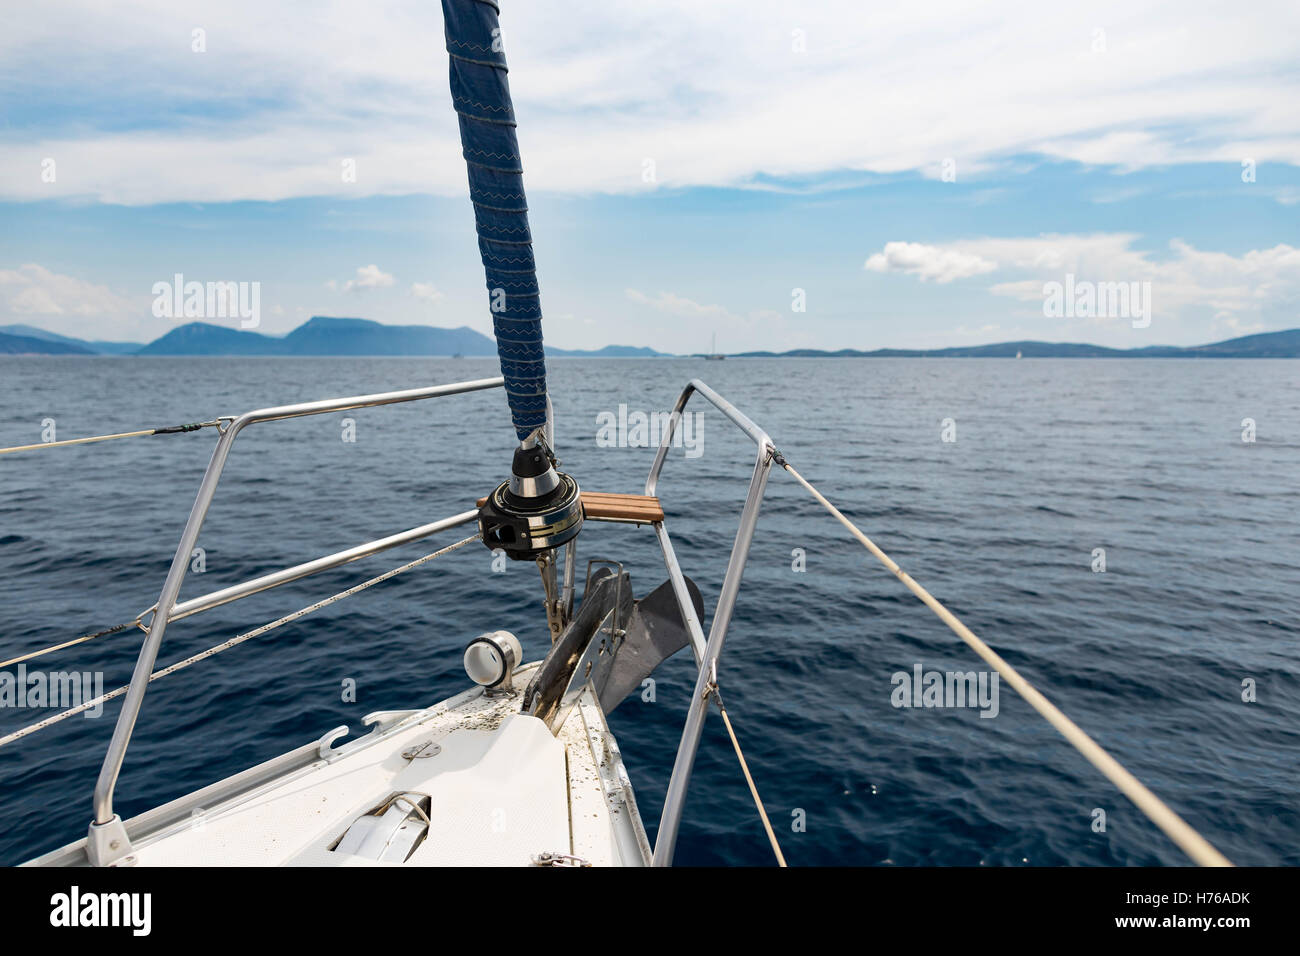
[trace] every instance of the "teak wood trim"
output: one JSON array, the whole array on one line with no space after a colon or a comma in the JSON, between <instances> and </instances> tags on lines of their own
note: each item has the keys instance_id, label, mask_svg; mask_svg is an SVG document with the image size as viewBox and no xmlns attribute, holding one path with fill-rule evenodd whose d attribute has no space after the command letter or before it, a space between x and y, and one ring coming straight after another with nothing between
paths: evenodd
<instances>
[{"instance_id":1,"label":"teak wood trim","mask_svg":"<svg viewBox=\"0 0 1300 956\"><path fill-rule=\"evenodd\" d=\"M664 513L658 497L646 495L593 492L581 492L581 499L586 517L596 519L631 521L649 523L664 521ZM484 497L477 500L477 506L481 508L488 499Z\"/></svg>"}]
</instances>

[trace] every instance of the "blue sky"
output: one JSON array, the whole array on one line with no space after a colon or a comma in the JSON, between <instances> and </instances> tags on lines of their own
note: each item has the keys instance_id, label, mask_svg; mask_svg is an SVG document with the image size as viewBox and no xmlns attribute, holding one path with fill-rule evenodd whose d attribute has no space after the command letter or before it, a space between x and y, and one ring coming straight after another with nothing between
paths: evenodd
<instances>
[{"instance_id":1,"label":"blue sky","mask_svg":"<svg viewBox=\"0 0 1300 956\"><path fill-rule=\"evenodd\" d=\"M1215 4L1098 3L1080 14L1032 5L802 3L766 1L505 3L502 18L527 175L548 342L570 348L620 343L697 352L717 333L719 349L933 347L1026 338L1128 346L1186 344L1300 325L1300 15L1295 3L1255 4L1246 18ZM150 340L177 323L151 315L152 285L182 272L187 280L260 282L262 332L282 334L314 314L491 329L450 103L437 4L255 4L234 0L221 4L128 3L111 11L75 2L35 6L0 43L0 324L25 323L90 338ZM1151 283L1151 326L1139 329L1124 317L1046 318L1042 287L1069 274L1082 281Z\"/></svg>"}]
</instances>

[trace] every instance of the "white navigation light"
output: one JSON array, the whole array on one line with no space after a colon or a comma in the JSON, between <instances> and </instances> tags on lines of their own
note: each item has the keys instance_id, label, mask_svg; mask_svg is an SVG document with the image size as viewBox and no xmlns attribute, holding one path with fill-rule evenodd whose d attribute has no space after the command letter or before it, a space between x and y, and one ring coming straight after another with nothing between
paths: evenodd
<instances>
[{"instance_id":1,"label":"white navigation light","mask_svg":"<svg viewBox=\"0 0 1300 956\"><path fill-rule=\"evenodd\" d=\"M494 690L511 690L510 676L522 660L522 648L517 638L509 631L499 630L479 635L467 646L464 656L464 664L467 674L474 682Z\"/></svg>"}]
</instances>

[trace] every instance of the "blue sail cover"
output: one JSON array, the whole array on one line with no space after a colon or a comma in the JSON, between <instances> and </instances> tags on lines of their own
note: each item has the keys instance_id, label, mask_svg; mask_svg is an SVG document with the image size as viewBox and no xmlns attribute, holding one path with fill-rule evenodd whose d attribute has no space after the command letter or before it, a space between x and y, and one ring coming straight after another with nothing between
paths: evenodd
<instances>
[{"instance_id":1,"label":"blue sail cover","mask_svg":"<svg viewBox=\"0 0 1300 956\"><path fill-rule=\"evenodd\" d=\"M466 163L500 364L514 427L521 441L546 421L546 377L541 325L541 309L513 110L498 22L499 9L495 0L442 0L447 51L450 57L450 85Z\"/></svg>"}]
</instances>

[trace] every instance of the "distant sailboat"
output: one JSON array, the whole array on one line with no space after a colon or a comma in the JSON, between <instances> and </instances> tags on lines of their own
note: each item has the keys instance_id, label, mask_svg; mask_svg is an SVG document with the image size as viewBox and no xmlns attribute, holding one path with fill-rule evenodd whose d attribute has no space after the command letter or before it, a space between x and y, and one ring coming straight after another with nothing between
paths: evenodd
<instances>
[{"instance_id":1,"label":"distant sailboat","mask_svg":"<svg viewBox=\"0 0 1300 956\"><path fill-rule=\"evenodd\" d=\"M705 355L706 360L718 361L723 360L727 357L726 356L717 352L716 345L716 333L713 333L711 349L709 353Z\"/></svg>"},{"instance_id":2,"label":"distant sailboat","mask_svg":"<svg viewBox=\"0 0 1300 956\"><path fill-rule=\"evenodd\" d=\"M1020 350L1018 350L1015 356L1016 359L1020 359L1022 358L1022 354Z\"/></svg>"}]
</instances>

